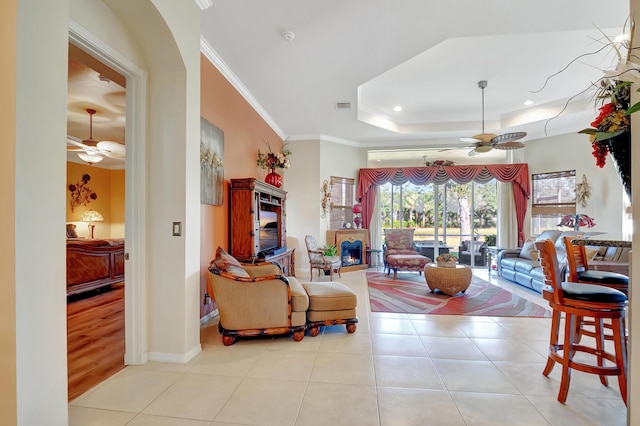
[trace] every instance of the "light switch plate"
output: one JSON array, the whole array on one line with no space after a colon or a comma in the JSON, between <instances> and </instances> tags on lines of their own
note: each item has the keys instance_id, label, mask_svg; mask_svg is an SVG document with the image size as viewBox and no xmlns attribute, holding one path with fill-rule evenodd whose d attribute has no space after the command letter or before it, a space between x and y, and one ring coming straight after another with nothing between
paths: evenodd
<instances>
[{"instance_id":1,"label":"light switch plate","mask_svg":"<svg viewBox=\"0 0 640 426\"><path fill-rule=\"evenodd\" d=\"M182 222L173 222L173 236L181 236L182 234Z\"/></svg>"}]
</instances>

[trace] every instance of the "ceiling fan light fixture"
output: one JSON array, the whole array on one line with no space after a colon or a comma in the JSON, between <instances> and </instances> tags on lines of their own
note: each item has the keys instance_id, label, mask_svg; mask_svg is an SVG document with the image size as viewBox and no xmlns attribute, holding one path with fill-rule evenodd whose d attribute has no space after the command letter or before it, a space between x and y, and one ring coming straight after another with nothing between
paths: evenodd
<instances>
[{"instance_id":1,"label":"ceiling fan light fixture","mask_svg":"<svg viewBox=\"0 0 640 426\"><path fill-rule=\"evenodd\" d=\"M477 145L474 150L479 153L484 153L488 152L492 150L492 146L490 145Z\"/></svg>"},{"instance_id":2,"label":"ceiling fan light fixture","mask_svg":"<svg viewBox=\"0 0 640 426\"><path fill-rule=\"evenodd\" d=\"M101 161L105 158L102 155L89 153L85 152L81 152L83 153L78 153L78 157L84 161L90 164L90 165Z\"/></svg>"}]
</instances>

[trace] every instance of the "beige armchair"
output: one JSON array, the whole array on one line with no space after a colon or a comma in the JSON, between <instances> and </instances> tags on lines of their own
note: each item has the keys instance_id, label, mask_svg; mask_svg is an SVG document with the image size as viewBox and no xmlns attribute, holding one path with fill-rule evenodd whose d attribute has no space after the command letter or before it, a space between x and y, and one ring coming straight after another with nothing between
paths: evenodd
<instances>
[{"instance_id":1,"label":"beige armchair","mask_svg":"<svg viewBox=\"0 0 640 426\"><path fill-rule=\"evenodd\" d=\"M234 343L238 337L284 334L293 334L294 340L299 341L303 339L306 328L306 312L309 307L309 297L295 277L285 277L277 264L265 263L250 265L235 265L231 268L227 268L219 262L213 261L209 268L214 297L220 317L219 327L224 345L228 346Z\"/></svg>"},{"instance_id":2,"label":"beige armchair","mask_svg":"<svg viewBox=\"0 0 640 426\"><path fill-rule=\"evenodd\" d=\"M313 270L316 269L324 271L330 271L330 279L332 282L334 271L337 272L339 277L341 277L341 268L342 262L340 256L328 256L318 247L316 239L310 235L305 235L305 242L309 257L310 267L310 276L311 274L310 282L313 278Z\"/></svg>"}]
</instances>

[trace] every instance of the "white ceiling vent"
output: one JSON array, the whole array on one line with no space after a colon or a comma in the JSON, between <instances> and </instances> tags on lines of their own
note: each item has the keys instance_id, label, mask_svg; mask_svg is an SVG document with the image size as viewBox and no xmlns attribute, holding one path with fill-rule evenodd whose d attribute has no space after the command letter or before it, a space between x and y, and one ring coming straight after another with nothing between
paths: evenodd
<instances>
[{"instance_id":1,"label":"white ceiling vent","mask_svg":"<svg viewBox=\"0 0 640 426\"><path fill-rule=\"evenodd\" d=\"M336 102L335 106L337 107L335 108L339 110L344 109L351 109L351 102Z\"/></svg>"}]
</instances>

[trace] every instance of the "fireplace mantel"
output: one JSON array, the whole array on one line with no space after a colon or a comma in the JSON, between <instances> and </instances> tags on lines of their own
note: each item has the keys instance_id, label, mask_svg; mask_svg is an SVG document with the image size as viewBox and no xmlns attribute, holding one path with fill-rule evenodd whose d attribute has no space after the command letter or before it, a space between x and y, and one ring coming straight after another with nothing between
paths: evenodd
<instances>
[{"instance_id":1,"label":"fireplace mantel","mask_svg":"<svg viewBox=\"0 0 640 426\"><path fill-rule=\"evenodd\" d=\"M358 264L351 264L345 265L343 262L342 270L347 271L351 270L366 269L368 266L366 262L366 251L368 244L368 229L340 229L338 230L328 230L326 234L326 240L327 244L334 244L338 249L338 255L343 259L342 246L341 248L343 242L354 243L360 242L360 248L359 253L357 253Z\"/></svg>"}]
</instances>

